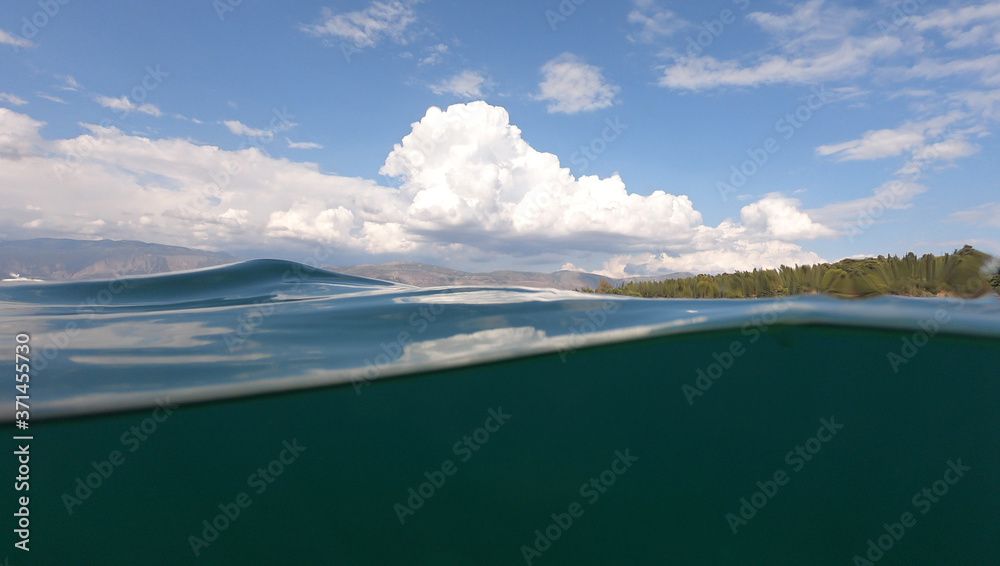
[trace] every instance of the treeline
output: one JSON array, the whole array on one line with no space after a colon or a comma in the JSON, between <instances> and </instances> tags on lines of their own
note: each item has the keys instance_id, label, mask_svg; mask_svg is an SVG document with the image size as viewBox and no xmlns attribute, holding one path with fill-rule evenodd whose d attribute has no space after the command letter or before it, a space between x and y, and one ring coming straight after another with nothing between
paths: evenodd
<instances>
[{"instance_id":1,"label":"treeline","mask_svg":"<svg viewBox=\"0 0 1000 566\"><path fill-rule=\"evenodd\" d=\"M603 280L596 291L589 289L581 291L653 298L757 298L819 293L850 297L865 297L883 295L934 296L940 294L959 296L979 296L992 290L1000 292L1000 273L997 269L996 259L969 246L939 257L929 253L919 257L911 252L902 257L881 256L859 260L847 259L833 263L788 267L711 275L699 275L695 277L654 282L631 282L615 287Z\"/></svg>"}]
</instances>

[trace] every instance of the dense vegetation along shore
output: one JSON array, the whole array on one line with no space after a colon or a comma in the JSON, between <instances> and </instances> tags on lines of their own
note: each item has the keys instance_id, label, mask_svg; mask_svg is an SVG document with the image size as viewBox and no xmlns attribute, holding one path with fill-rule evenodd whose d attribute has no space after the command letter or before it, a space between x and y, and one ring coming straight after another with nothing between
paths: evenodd
<instances>
[{"instance_id":1,"label":"dense vegetation along shore","mask_svg":"<svg viewBox=\"0 0 1000 566\"><path fill-rule=\"evenodd\" d=\"M1000 271L997 266L997 259L966 245L952 254L937 256L928 253L918 258L911 252L902 257L893 256L861 259L845 259L832 264L828 263L744 272L726 273L660 281L630 282L616 287L603 280L595 291L587 288L580 291L652 298L757 298L819 293L848 297L866 297L882 295L931 296L947 295L968 297L981 295L991 291L1000 292Z\"/></svg>"}]
</instances>

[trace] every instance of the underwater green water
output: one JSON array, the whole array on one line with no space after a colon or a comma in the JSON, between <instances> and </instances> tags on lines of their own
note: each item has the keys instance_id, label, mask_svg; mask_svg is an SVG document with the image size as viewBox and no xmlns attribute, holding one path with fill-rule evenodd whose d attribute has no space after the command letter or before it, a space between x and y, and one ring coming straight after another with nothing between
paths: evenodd
<instances>
[{"instance_id":1,"label":"underwater green water","mask_svg":"<svg viewBox=\"0 0 1000 566\"><path fill-rule=\"evenodd\" d=\"M13 364L14 333L30 332L41 356L32 376L32 420L28 431L15 430L12 411L3 412L2 433L10 453L19 450L15 435L30 434L30 552L17 551L14 519L19 493L9 480L3 501L9 564L880 564L992 564L1000 562L1000 391L998 301L838 301L821 297L781 301L605 301L557 291L458 289L423 290L309 271L308 283L279 282L288 266L273 264L256 285L236 285L224 268L181 277L131 280L107 304L80 307L109 284L5 286L3 330ZM71 322L80 330L49 359L40 350ZM251 333L228 333L256 309L262 315ZM16 457L7 456L3 474L16 476Z\"/></svg>"}]
</instances>

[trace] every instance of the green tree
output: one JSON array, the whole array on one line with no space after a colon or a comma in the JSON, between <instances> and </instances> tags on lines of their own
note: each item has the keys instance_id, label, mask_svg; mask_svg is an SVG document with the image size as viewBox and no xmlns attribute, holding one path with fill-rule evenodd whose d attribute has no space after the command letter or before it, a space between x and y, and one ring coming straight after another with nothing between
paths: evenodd
<instances>
[{"instance_id":1,"label":"green tree","mask_svg":"<svg viewBox=\"0 0 1000 566\"><path fill-rule=\"evenodd\" d=\"M728 273L658 281L631 282L615 288L605 280L601 280L597 292L646 297L691 298L737 298L768 297L820 292L841 296L862 297L890 294L925 296L941 292L961 296L978 296L992 288L1000 292L1000 269L994 275L983 277L983 272L992 271L996 259L967 245L951 254L936 256L928 253L918 258L913 252L901 257L889 255L863 259L846 259L835 263L788 267L783 265L778 269Z\"/></svg>"}]
</instances>

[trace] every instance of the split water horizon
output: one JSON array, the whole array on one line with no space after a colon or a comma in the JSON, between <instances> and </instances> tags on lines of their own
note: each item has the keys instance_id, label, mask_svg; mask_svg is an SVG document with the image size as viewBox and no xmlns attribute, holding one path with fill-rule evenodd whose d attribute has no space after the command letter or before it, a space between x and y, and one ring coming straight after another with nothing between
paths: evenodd
<instances>
[{"instance_id":1,"label":"split water horizon","mask_svg":"<svg viewBox=\"0 0 1000 566\"><path fill-rule=\"evenodd\" d=\"M14 555L13 564L58 564L93 555L106 564L273 563L400 564L653 564L846 564L990 563L1000 537L996 411L999 394L1000 299L904 298L849 300L817 295L759 300L650 299L509 287L413 287L333 273L289 262L261 260L168 275L66 283L9 282L0 285L2 322L13 364L14 344L30 345L30 419L21 430L12 403L0 410L4 432L30 465L30 492L9 487L9 501L28 495L30 552Z\"/></svg>"}]
</instances>

